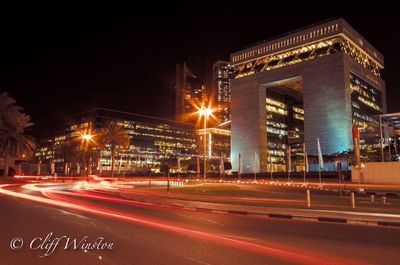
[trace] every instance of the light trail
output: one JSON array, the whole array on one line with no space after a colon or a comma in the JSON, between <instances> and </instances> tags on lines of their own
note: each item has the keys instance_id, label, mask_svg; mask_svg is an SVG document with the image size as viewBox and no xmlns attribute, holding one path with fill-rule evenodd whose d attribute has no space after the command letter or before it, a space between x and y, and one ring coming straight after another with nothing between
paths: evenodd
<instances>
[{"instance_id":1,"label":"light trail","mask_svg":"<svg viewBox=\"0 0 400 265\"><path fill-rule=\"evenodd\" d=\"M125 221L165 231L171 232L189 237L195 237L199 239L206 240L216 243L235 248L239 250L251 252L288 261L299 264L310 264L315 265L319 264L334 265L338 264L347 265L353 265L370 264L365 262L331 256L326 254L318 253L286 246L272 247L266 245L276 245L276 244L263 241L262 244L253 243L242 240L232 238L227 235L211 233L189 229L155 220L141 217L134 215L85 203L84 205L79 201L65 198L55 193L47 191L47 195L53 199L40 197L28 194L21 193L4 189L14 185L0 185L0 193L5 195L28 200L40 203L79 211Z\"/></svg>"},{"instance_id":2,"label":"light trail","mask_svg":"<svg viewBox=\"0 0 400 265\"><path fill-rule=\"evenodd\" d=\"M173 208L179 210L192 211L191 207L186 207L182 205L176 205L173 203L163 203L155 201L151 202L142 199L132 198L115 198L121 194L151 196L163 199L169 199L188 200L200 202L223 203L248 202L267 203L267 205L276 204L290 204L294 206L304 206L304 200L300 199L280 199L258 198L223 196L211 196L192 194L167 194L164 192L155 192L154 190L134 189L129 185L125 186L122 182L109 182L103 181L95 183L82 181L74 184L73 191L86 195L88 199L94 199L117 203L142 207L150 207L162 210ZM313 203L313 207L323 207L323 212L348 214L348 205L333 204L335 205L324 202L317 201ZM27 184L22 187L40 192L44 189L54 189L68 184L47 183L45 184ZM369 212L365 214L361 212L356 215L363 215L372 217L393 218L398 218L399 215L395 212L391 214L379 213L373 213ZM210 212L209 210L200 208L196 211L203 212ZM261 218L258 216L245 216L248 218ZM63 195L75 195L69 192ZM229 212L228 215L237 215L237 214ZM219 214L216 210L213 214ZM115 194L115 196L111 196L108 194ZM363 209L370 209L364 206ZM318 211L316 208L312 210Z\"/></svg>"},{"instance_id":3,"label":"light trail","mask_svg":"<svg viewBox=\"0 0 400 265\"><path fill-rule=\"evenodd\" d=\"M148 196L152 196L156 197L167 198L192 199L196 200L221 201L222 199L226 201L233 201L252 202L271 203L275 204L288 203L303 205L305 200L296 199L262 198L247 197L231 196L219 196L207 195L185 194L169 194L167 195L158 191L154 191L134 189L131 188L119 183L108 183L107 187L101 186L87 186L82 188L101 191L104 190L108 192L112 189L118 193L128 194L132 194L136 195L141 194ZM138 183L142 184L148 181L138 182ZM131 183L130 180L127 184ZM83 187L79 187L79 189Z\"/></svg>"},{"instance_id":4,"label":"light trail","mask_svg":"<svg viewBox=\"0 0 400 265\"><path fill-rule=\"evenodd\" d=\"M296 199L284 199L262 198L247 197L229 196L198 195L194 194L169 194L167 195L159 192L153 191L134 189L131 187L126 187L125 184L104 182L87 184L89 182L79 182L74 184L73 190L75 190L82 193L82 189L87 190L95 190L100 191L111 192L134 195L140 194L148 196L152 196L162 198L175 198L189 200L198 200L215 201L220 202L221 200L228 201L252 202L267 203L277 204L288 203L300 205L304 205L304 200ZM38 184L29 184L23 186L26 188L37 191L42 191L42 188L37 187ZM130 184L131 182L126 183Z\"/></svg>"},{"instance_id":5,"label":"light trail","mask_svg":"<svg viewBox=\"0 0 400 265\"><path fill-rule=\"evenodd\" d=\"M36 180L34 179L53 180L55 179L60 180L83 180L92 179L97 181L100 180L104 180L112 182L134 182L142 184L145 184L151 180L152 184L157 185L165 185L169 180L165 177L134 177L136 178L128 177L116 177L92 175L75 177L77 176L59 176L55 177L51 176L23 175L17 175L13 178L22 179L28 179ZM208 179L206 183L237 184L256 185L254 186L265 185L294 186L299 185L305 187L320 187L321 183L317 182L307 182L305 183L301 181L295 182L280 181L278 180L272 181L268 179L258 179L256 182L252 179L230 180L212 179ZM321 185L324 187L335 187L358 188L371 188L394 189L400 189L400 185L392 184L369 184L365 183L325 182ZM169 182L184 183L203 183L202 179L186 179L178 177L171 177Z\"/></svg>"},{"instance_id":6,"label":"light trail","mask_svg":"<svg viewBox=\"0 0 400 265\"><path fill-rule=\"evenodd\" d=\"M47 197L55 193L61 195L77 197L88 199L102 200L104 201L123 204L128 205L140 206L145 207L168 208L174 208L173 206L160 204L149 202L145 202L120 198L117 198L113 196L102 195L85 190L73 190L76 192L69 192L57 190L53 190L49 187L41 188L43 187L37 187L37 184L28 184L21 186L23 188L34 191L40 192ZM178 209L182 209L182 207L175 207Z\"/></svg>"},{"instance_id":7,"label":"light trail","mask_svg":"<svg viewBox=\"0 0 400 265\"><path fill-rule=\"evenodd\" d=\"M254 202L269 203L276 204L289 203L303 205L305 200L291 199L284 199L262 198L247 197L231 196L219 196L207 195L185 194L175 194L171 193L168 195L160 193L161 192L131 190L128 189L124 190L122 189L118 191L124 194L138 195L139 194L150 196L165 198L173 198L190 200L194 199L195 200L200 200L215 201L219 202L224 201L233 201L250 202Z\"/></svg>"},{"instance_id":8,"label":"light trail","mask_svg":"<svg viewBox=\"0 0 400 265\"><path fill-rule=\"evenodd\" d=\"M56 194L75 197L79 197L87 199L100 200L108 202L134 206L145 208L154 208L158 210L170 211L171 208L183 211L192 211L184 206L179 205L165 204L130 199L120 198L102 193L97 191L83 190L74 189L74 192L69 192L51 189L59 185L54 184L47 187L37 187L38 184L26 184L21 187L23 188L37 192L41 192L44 196L48 197L52 194L56 193ZM262 219L265 217L259 216L246 216L246 218ZM212 214L218 214L218 212L212 212L204 210L203 212L206 212ZM224 214L237 216L239 214L231 213L226 213ZM197 212L202 212L202 210L198 209Z\"/></svg>"},{"instance_id":9,"label":"light trail","mask_svg":"<svg viewBox=\"0 0 400 265\"><path fill-rule=\"evenodd\" d=\"M209 183L216 183L239 184L263 185L273 185L292 186L299 185L305 187L310 186L321 187L319 186L328 187L330 186L335 187L345 186L348 188L354 187L367 188L375 188L396 189L400 189L400 185L396 184L382 184L360 183L351 183L341 182L343 183L335 182L323 182L322 184L318 182L308 182L304 183L303 181L292 182L282 181L271 181L267 179L260 179L256 181L251 179L233 180L220 180L210 179L206 181ZM202 180L198 179L192 179L187 182L202 183Z\"/></svg>"}]
</instances>

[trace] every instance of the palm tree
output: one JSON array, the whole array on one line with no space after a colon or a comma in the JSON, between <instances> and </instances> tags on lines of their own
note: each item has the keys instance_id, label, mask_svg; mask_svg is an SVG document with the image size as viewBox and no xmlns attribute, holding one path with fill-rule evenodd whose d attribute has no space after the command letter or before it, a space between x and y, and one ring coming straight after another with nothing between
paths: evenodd
<instances>
[{"instance_id":1,"label":"palm tree","mask_svg":"<svg viewBox=\"0 0 400 265\"><path fill-rule=\"evenodd\" d=\"M83 150L80 146L78 140L71 138L65 141L63 145L64 155L64 161L72 165L80 163L80 162L83 158ZM70 171L70 174L72 174L72 171Z\"/></svg>"},{"instance_id":2,"label":"palm tree","mask_svg":"<svg viewBox=\"0 0 400 265\"><path fill-rule=\"evenodd\" d=\"M109 146L111 151L111 176L114 176L115 160L115 153L118 148L128 148L130 144L130 137L124 128L115 121L112 121L107 123L106 127L101 130L99 134L99 141L104 147Z\"/></svg>"},{"instance_id":3,"label":"palm tree","mask_svg":"<svg viewBox=\"0 0 400 265\"><path fill-rule=\"evenodd\" d=\"M86 151L87 164L88 172L86 173L91 174L92 174L92 167L95 165L97 165L100 159L100 153L98 148L96 147L92 147Z\"/></svg>"},{"instance_id":4,"label":"palm tree","mask_svg":"<svg viewBox=\"0 0 400 265\"><path fill-rule=\"evenodd\" d=\"M30 136L24 134L15 130L13 130L4 134L2 133L0 137L1 139L1 153L4 158L4 176L7 176L9 174L8 170L10 162L13 164L13 160L18 156L22 156L29 157L33 154L37 146L34 139Z\"/></svg>"},{"instance_id":5,"label":"palm tree","mask_svg":"<svg viewBox=\"0 0 400 265\"><path fill-rule=\"evenodd\" d=\"M30 116L23 113L23 109L17 105L15 100L10 97L6 92L0 94L0 156L2 156L4 160L4 176L8 176L10 161L13 165L16 156L23 156L28 157L32 155L36 148L35 140L31 137L24 134L25 129L33 125L30 121Z\"/></svg>"},{"instance_id":6,"label":"palm tree","mask_svg":"<svg viewBox=\"0 0 400 265\"><path fill-rule=\"evenodd\" d=\"M88 142L83 144L81 138L70 138L65 141L63 145L64 155L64 162L72 164L82 164L84 169L84 175L91 174L91 168L93 164L96 164L99 158L99 152L97 146L95 142ZM88 169L86 173L86 168Z\"/></svg>"},{"instance_id":7,"label":"palm tree","mask_svg":"<svg viewBox=\"0 0 400 265\"><path fill-rule=\"evenodd\" d=\"M12 98L9 96L7 92L4 92L0 94L0 129L4 129L10 126L16 126L16 115L18 112L22 112L22 108L16 105L16 101Z\"/></svg>"}]
</instances>

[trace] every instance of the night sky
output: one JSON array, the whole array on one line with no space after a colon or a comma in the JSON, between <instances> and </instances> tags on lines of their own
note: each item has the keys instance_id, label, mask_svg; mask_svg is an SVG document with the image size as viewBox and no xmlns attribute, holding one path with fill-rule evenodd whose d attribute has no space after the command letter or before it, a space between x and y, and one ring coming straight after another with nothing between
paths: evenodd
<instances>
[{"instance_id":1,"label":"night sky","mask_svg":"<svg viewBox=\"0 0 400 265\"><path fill-rule=\"evenodd\" d=\"M343 17L385 56L385 69L383 75L387 88L388 112L400 111L399 50L398 38L400 26L398 8L381 0L372 6L368 4L349 6L349 1L343 3L336 1L306 2L302 1L292 2L280 1L282 5L265 1L218 1L170 2L162 4L155 1L148 1L145 7L137 5L126 6L89 4L74 4L67 2L63 5L36 4L29 6L20 3L16 6L1 6L0 73L0 91L8 91L32 118L35 125L31 134L38 137L51 133L61 127L67 115L100 106L137 113L165 117L172 117L172 95L175 79L175 63L186 61L194 73L201 77L210 76L212 63L219 59L228 60L230 53L241 49L247 45L329 18Z\"/></svg>"}]
</instances>

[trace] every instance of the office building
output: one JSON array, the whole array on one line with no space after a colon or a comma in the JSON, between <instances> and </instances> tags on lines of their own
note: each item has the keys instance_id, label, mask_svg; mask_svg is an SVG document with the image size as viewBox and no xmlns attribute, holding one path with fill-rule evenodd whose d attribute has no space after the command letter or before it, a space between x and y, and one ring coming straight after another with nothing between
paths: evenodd
<instances>
[{"instance_id":1,"label":"office building","mask_svg":"<svg viewBox=\"0 0 400 265\"><path fill-rule=\"evenodd\" d=\"M215 102L217 106L217 111L216 115L218 119L218 123L222 123L226 122L230 120L230 103L231 99L230 84L230 80L233 76L234 72L234 68L230 66L229 62L222 61L218 61L213 64L213 79L212 84L215 96Z\"/></svg>"},{"instance_id":2,"label":"office building","mask_svg":"<svg viewBox=\"0 0 400 265\"><path fill-rule=\"evenodd\" d=\"M175 97L175 112L176 120L181 122L192 123L196 123L198 117L195 113L197 110L196 106L200 107L199 106L208 100L208 94L203 80L194 75L187 66L186 63L181 64L176 64L176 74Z\"/></svg>"},{"instance_id":3,"label":"office building","mask_svg":"<svg viewBox=\"0 0 400 265\"><path fill-rule=\"evenodd\" d=\"M79 141L79 136L83 133L91 132L96 142L96 135L109 121L115 121L124 128L130 137L130 144L128 148L117 150L115 171L120 174L125 173L149 173L142 170L157 172L162 164L167 164L172 165L173 170L177 170L177 160L179 159L182 169L190 162L196 161L198 150L197 146L198 138L193 124L183 123L175 121L148 116L135 114L119 111L100 108L93 110L73 115L71 115L66 130L49 139L39 148L35 155L42 163L55 162L57 168L64 172L65 163L69 163L68 168L74 168L76 174L76 163L71 163L72 159L68 157L68 150L64 147L67 142L71 140L75 140ZM107 172L111 169L111 153L108 147L98 146L99 163L91 166L94 169L101 169Z\"/></svg>"},{"instance_id":4,"label":"office building","mask_svg":"<svg viewBox=\"0 0 400 265\"><path fill-rule=\"evenodd\" d=\"M312 25L278 37L252 45L243 50L231 54L230 64L235 68L234 77L231 81L231 155L233 170L239 169L239 153L241 157L241 169L244 173L253 172L255 164L259 171L266 172L270 170L271 161L275 170L287 170L286 151L290 145L292 155L301 156L302 152L299 147L304 141L309 155L317 155L317 138L319 138L323 154L334 154L352 149L352 127L362 128L366 136L361 142L363 148L375 149L379 144L379 137L376 137L379 130L378 115L386 112L386 96L385 83L381 77L381 71L384 67L384 57L375 48L343 19L335 19ZM253 157L257 154L257 162Z\"/></svg>"}]
</instances>

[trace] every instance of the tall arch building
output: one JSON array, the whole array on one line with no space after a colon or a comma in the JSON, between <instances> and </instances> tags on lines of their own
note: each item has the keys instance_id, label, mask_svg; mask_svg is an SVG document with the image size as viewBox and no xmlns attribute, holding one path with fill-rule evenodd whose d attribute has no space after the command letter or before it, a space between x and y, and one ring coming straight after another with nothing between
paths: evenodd
<instances>
[{"instance_id":1,"label":"tall arch building","mask_svg":"<svg viewBox=\"0 0 400 265\"><path fill-rule=\"evenodd\" d=\"M376 115L386 112L386 96L385 83L381 77L381 71L384 67L384 58L376 49L343 19L340 18L316 24L251 46L231 54L230 63L235 69L234 77L231 81L231 156L234 171L239 169L239 155L241 172L246 173L254 172L254 168L262 172L270 171L271 163L274 171L287 170L287 164L285 151L290 145L293 155L301 155L303 142L305 143L309 154L317 154L317 138L320 139L322 153L329 154L345 151L352 148L351 127L360 127L374 135L379 124ZM374 146L376 139L362 143Z\"/></svg>"}]
</instances>

